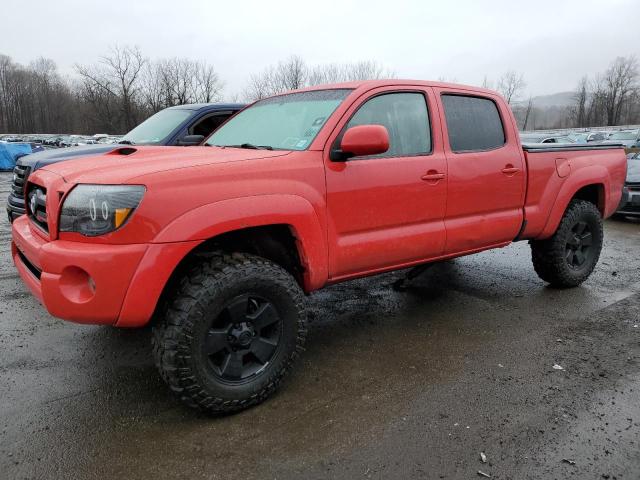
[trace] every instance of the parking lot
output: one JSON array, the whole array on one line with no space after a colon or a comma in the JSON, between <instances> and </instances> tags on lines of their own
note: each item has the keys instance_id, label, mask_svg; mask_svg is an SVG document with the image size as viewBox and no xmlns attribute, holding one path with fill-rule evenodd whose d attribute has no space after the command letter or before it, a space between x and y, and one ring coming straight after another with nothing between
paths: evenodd
<instances>
[{"instance_id":1,"label":"parking lot","mask_svg":"<svg viewBox=\"0 0 640 480\"><path fill-rule=\"evenodd\" d=\"M595 274L581 287L569 290L547 289L532 269L528 244L522 242L502 249L439 264L419 277L405 293L391 288L399 272L337 285L310 296L311 324L305 353L285 386L265 404L231 416L211 418L190 411L171 397L151 361L150 330L122 330L63 322L48 315L21 283L9 257L10 227L4 214L0 222L0 470L2 478L261 478L479 478L478 470L494 478L639 478L640 465L640 222L610 219L605 226L605 246ZM11 174L0 172L0 198L7 198Z\"/></svg>"}]
</instances>

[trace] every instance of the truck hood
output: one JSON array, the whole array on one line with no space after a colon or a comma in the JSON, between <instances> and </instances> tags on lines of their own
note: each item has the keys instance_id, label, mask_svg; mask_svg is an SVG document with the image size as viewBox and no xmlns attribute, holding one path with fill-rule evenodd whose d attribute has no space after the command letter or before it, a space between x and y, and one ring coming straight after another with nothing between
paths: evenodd
<instances>
[{"instance_id":1,"label":"truck hood","mask_svg":"<svg viewBox=\"0 0 640 480\"><path fill-rule=\"evenodd\" d=\"M108 144L106 145L91 145L63 148L59 148L47 150L22 157L17 162L18 165L31 167L32 171L53 163L90 156L108 153L116 149L121 147L121 145Z\"/></svg>"},{"instance_id":2,"label":"truck hood","mask_svg":"<svg viewBox=\"0 0 640 480\"><path fill-rule=\"evenodd\" d=\"M102 156L84 158L70 162L63 162L47 166L43 169L61 176L69 183L88 183L111 184L126 183L141 176L166 171L192 167L282 156L287 155L289 151L252 150L239 148L201 147L171 147L159 146L138 147L121 146Z\"/></svg>"}]
</instances>

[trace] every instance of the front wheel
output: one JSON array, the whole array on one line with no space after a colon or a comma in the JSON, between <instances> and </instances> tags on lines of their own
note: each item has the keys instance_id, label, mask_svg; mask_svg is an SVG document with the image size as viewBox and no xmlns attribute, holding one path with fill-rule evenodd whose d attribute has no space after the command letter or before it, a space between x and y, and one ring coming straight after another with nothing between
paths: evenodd
<instances>
[{"instance_id":1,"label":"front wheel","mask_svg":"<svg viewBox=\"0 0 640 480\"><path fill-rule=\"evenodd\" d=\"M582 200L573 200L566 211L555 234L548 239L531 242L533 265L538 276L555 287L562 288L574 287L585 281L593 271L597 263L601 252L603 241L603 224L601 214L593 203Z\"/></svg>"},{"instance_id":2,"label":"front wheel","mask_svg":"<svg viewBox=\"0 0 640 480\"><path fill-rule=\"evenodd\" d=\"M237 411L261 402L274 392L291 367L303 347L306 331L303 293L294 278L278 265L259 257L244 254L220 255L204 259L182 278L176 291L167 303L153 331L153 341L155 362L164 380L178 397L189 406L211 413L223 413Z\"/></svg>"}]
</instances>

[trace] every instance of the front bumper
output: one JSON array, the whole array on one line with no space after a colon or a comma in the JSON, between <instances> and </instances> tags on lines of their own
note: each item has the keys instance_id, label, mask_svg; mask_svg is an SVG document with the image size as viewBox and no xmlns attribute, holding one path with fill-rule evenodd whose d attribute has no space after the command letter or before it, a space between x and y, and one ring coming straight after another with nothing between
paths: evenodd
<instances>
[{"instance_id":1,"label":"front bumper","mask_svg":"<svg viewBox=\"0 0 640 480\"><path fill-rule=\"evenodd\" d=\"M49 241L39 235L27 216L21 216L12 223L12 255L14 263L23 281L50 313L56 317L80 323L111 325L119 327L141 327L148 323L152 316L164 288L180 262L199 244L200 240L170 243L129 244L125 245L88 243L59 240Z\"/></svg>"},{"instance_id":2,"label":"front bumper","mask_svg":"<svg viewBox=\"0 0 640 480\"><path fill-rule=\"evenodd\" d=\"M622 197L616 213L629 216L640 216L640 186L629 186L627 185L623 187Z\"/></svg>"},{"instance_id":3,"label":"front bumper","mask_svg":"<svg viewBox=\"0 0 640 480\"><path fill-rule=\"evenodd\" d=\"M111 245L83 243L57 240L49 242L33 231L26 215L14 220L12 227L12 256L16 267L23 281L51 314L60 318L81 323L104 324L115 324L118 320L123 303L132 278L148 247L146 244L126 245Z\"/></svg>"}]
</instances>

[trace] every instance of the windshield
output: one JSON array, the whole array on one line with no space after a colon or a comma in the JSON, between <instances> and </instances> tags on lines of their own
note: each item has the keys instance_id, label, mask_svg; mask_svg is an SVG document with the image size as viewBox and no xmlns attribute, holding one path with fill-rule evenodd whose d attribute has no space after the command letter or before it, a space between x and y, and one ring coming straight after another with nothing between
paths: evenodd
<instances>
[{"instance_id":1,"label":"windshield","mask_svg":"<svg viewBox=\"0 0 640 480\"><path fill-rule=\"evenodd\" d=\"M638 137L638 132L616 132L618 133L614 133L608 138L611 140L634 140Z\"/></svg>"},{"instance_id":2,"label":"windshield","mask_svg":"<svg viewBox=\"0 0 640 480\"><path fill-rule=\"evenodd\" d=\"M213 134L207 141L207 145L224 146L248 146L286 150L304 150L309 146L329 117L352 90L346 89L331 89L288 94L269 98L258 102L235 116Z\"/></svg>"},{"instance_id":3,"label":"windshield","mask_svg":"<svg viewBox=\"0 0 640 480\"><path fill-rule=\"evenodd\" d=\"M159 144L174 130L192 115L192 111L185 109L177 109L170 108L161 111L153 115L125 135L121 140L136 145L148 145Z\"/></svg>"}]
</instances>

